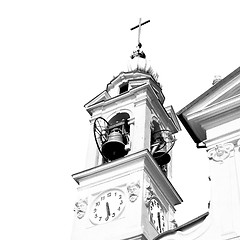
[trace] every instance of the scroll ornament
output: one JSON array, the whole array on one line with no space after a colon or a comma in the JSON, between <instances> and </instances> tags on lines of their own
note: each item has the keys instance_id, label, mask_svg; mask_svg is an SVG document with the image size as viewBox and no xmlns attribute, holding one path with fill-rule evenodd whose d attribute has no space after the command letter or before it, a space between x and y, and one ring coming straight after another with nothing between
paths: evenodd
<instances>
[{"instance_id":1,"label":"scroll ornament","mask_svg":"<svg viewBox=\"0 0 240 240\"><path fill-rule=\"evenodd\" d=\"M221 163L229 157L231 153L234 149L234 145L231 143L228 143L224 144L219 144L217 145L208 152L208 156L210 160L213 160L217 162Z\"/></svg>"}]
</instances>

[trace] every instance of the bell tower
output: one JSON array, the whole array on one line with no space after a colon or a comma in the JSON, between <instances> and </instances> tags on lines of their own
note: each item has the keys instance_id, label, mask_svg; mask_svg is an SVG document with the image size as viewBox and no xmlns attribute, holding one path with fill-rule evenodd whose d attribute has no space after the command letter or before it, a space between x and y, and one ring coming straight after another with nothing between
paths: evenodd
<instances>
[{"instance_id":1,"label":"bell tower","mask_svg":"<svg viewBox=\"0 0 240 240\"><path fill-rule=\"evenodd\" d=\"M85 107L90 115L90 122L92 130L87 153L86 164L86 170L72 175L78 186L78 195L76 199L72 240L87 239L111 240L128 239L152 239L160 233L175 227L174 220L175 205L179 204L183 201L171 183L172 171L172 149L175 143L175 134L181 129L172 106L164 107L164 96L157 75L152 68L147 66L145 53L141 49L142 45L139 39L137 50L131 55L132 69L126 72L122 72L108 83L105 90L87 103ZM148 21L141 24L140 19L139 28Z\"/></svg>"}]
</instances>

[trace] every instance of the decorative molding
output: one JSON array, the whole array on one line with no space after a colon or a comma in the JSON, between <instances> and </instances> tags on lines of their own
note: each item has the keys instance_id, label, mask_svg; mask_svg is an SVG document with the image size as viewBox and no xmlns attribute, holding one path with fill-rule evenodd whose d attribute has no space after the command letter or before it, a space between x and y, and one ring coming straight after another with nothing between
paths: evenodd
<instances>
[{"instance_id":1,"label":"decorative molding","mask_svg":"<svg viewBox=\"0 0 240 240\"><path fill-rule=\"evenodd\" d=\"M224 144L219 144L217 145L213 148L209 150L208 155L209 159L221 163L225 160L230 156L231 152L233 152L234 148L234 144L230 143L226 143Z\"/></svg>"},{"instance_id":2,"label":"decorative molding","mask_svg":"<svg viewBox=\"0 0 240 240\"><path fill-rule=\"evenodd\" d=\"M86 212L88 204L88 200L87 198L85 199L79 199L79 201L75 203L74 212L76 212L76 215L78 219L82 219L84 216Z\"/></svg>"},{"instance_id":3,"label":"decorative molding","mask_svg":"<svg viewBox=\"0 0 240 240\"><path fill-rule=\"evenodd\" d=\"M174 229L178 227L178 225L175 219L174 219L170 221L169 220L170 226L170 230Z\"/></svg>"},{"instance_id":4,"label":"decorative molding","mask_svg":"<svg viewBox=\"0 0 240 240\"><path fill-rule=\"evenodd\" d=\"M139 196L140 188L141 188L140 185L140 181L136 181L138 182L134 182L130 183L127 187L127 189L129 196L130 203L131 202L135 202Z\"/></svg>"},{"instance_id":5,"label":"decorative molding","mask_svg":"<svg viewBox=\"0 0 240 240\"><path fill-rule=\"evenodd\" d=\"M144 194L144 201L146 206L148 207L150 201L153 196L156 196L156 194L152 186L151 181L149 177L150 176L145 175L145 179Z\"/></svg>"},{"instance_id":6,"label":"decorative molding","mask_svg":"<svg viewBox=\"0 0 240 240\"><path fill-rule=\"evenodd\" d=\"M240 153L240 138L237 142L238 150Z\"/></svg>"}]
</instances>

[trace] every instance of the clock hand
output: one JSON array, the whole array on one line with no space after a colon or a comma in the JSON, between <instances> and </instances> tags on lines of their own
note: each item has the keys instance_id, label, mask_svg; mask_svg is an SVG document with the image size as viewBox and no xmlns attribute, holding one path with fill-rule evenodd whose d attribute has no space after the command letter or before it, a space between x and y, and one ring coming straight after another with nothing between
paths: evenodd
<instances>
[{"instance_id":1,"label":"clock hand","mask_svg":"<svg viewBox=\"0 0 240 240\"><path fill-rule=\"evenodd\" d=\"M106 204L107 216L108 216L112 215L110 214L110 210L109 203L107 201Z\"/></svg>"},{"instance_id":2,"label":"clock hand","mask_svg":"<svg viewBox=\"0 0 240 240\"><path fill-rule=\"evenodd\" d=\"M162 232L161 229L161 225L160 212L158 212L157 217L158 217L158 221L160 233Z\"/></svg>"}]
</instances>

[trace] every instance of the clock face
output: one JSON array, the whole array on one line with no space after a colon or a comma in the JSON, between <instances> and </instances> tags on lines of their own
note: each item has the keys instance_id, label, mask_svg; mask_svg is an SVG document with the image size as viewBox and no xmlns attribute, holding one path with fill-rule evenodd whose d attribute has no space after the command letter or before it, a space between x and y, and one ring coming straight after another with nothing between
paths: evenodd
<instances>
[{"instance_id":1,"label":"clock face","mask_svg":"<svg viewBox=\"0 0 240 240\"><path fill-rule=\"evenodd\" d=\"M92 204L90 212L90 221L95 224L101 224L109 222L115 219L120 216L120 215L124 209L125 205L125 196L123 192L121 190L117 189L111 189L102 193L96 198Z\"/></svg>"},{"instance_id":2,"label":"clock face","mask_svg":"<svg viewBox=\"0 0 240 240\"><path fill-rule=\"evenodd\" d=\"M150 221L153 225L156 230L160 233L164 232L166 227L164 212L164 211L160 202L158 198L154 197L152 197L149 203L149 213Z\"/></svg>"}]
</instances>

